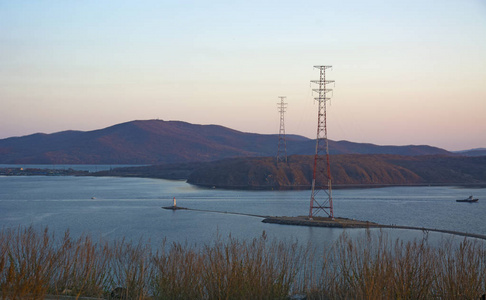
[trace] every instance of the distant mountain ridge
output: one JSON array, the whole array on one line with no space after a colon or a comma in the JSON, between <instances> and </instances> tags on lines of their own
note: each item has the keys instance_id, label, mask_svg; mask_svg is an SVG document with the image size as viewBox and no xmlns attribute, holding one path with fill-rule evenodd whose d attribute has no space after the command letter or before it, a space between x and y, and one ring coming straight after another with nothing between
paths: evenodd
<instances>
[{"instance_id":1,"label":"distant mountain ridge","mask_svg":"<svg viewBox=\"0 0 486 300\"><path fill-rule=\"evenodd\" d=\"M486 148L474 148L476 149L472 149L460 151L455 151L453 152L463 156L486 156Z\"/></svg>"},{"instance_id":2,"label":"distant mountain ridge","mask_svg":"<svg viewBox=\"0 0 486 300\"><path fill-rule=\"evenodd\" d=\"M277 151L278 134L259 134L242 132L218 125L200 125L179 121L147 120L138 120L115 125L102 129L91 131L77 131L71 130L48 134L38 133L20 137L13 137L0 140L0 163L5 164L149 164L195 162L215 161L226 158L241 157L275 156ZM347 141L329 141L329 145L331 154L390 154L410 156L425 155L456 155L443 149L429 146L381 146L363 143L355 143ZM288 155L298 154L303 155L313 154L315 150L315 141L299 135L286 135Z\"/></svg>"}]
</instances>

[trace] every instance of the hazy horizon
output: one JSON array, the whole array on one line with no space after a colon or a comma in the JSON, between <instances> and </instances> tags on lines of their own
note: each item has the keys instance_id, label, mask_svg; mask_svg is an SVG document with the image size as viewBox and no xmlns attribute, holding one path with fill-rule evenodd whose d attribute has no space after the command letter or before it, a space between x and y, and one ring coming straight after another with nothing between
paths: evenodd
<instances>
[{"instance_id":1,"label":"hazy horizon","mask_svg":"<svg viewBox=\"0 0 486 300\"><path fill-rule=\"evenodd\" d=\"M317 80L320 72L313 65L332 65L333 69L326 71L327 79L336 81L327 117L329 139L385 145L430 145L452 151L486 147L486 2L480 0L346 1L178 1L173 3L160 1L87 1L79 2L44 0L28 2L0 0L0 139L37 133L50 133L68 130L90 131L133 120L177 120L197 124L215 124L246 132L269 134L278 133L279 119L277 108L278 96L287 96L286 132L314 139L317 125L317 106L311 93L310 80Z\"/></svg>"}]
</instances>

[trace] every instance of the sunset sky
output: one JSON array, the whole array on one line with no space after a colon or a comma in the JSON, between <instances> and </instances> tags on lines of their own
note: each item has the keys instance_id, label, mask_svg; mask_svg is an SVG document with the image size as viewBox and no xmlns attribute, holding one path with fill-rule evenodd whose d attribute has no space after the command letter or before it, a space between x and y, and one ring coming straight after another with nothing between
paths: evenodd
<instances>
[{"instance_id":1,"label":"sunset sky","mask_svg":"<svg viewBox=\"0 0 486 300\"><path fill-rule=\"evenodd\" d=\"M216 124L247 132L262 133L278 133L279 119L277 108L278 96L287 96L286 132L315 138L317 122L317 106L311 91L310 80L318 79L319 73L313 65L333 65L326 78L336 81L328 112L328 135L330 139L386 145L426 144L452 150L486 147L486 0L332 1L160 1L105 1L101 0L67 1L20 1L0 0L0 139L40 132L49 133L66 130L93 130L132 120L153 119L178 120L199 124Z\"/></svg>"}]
</instances>

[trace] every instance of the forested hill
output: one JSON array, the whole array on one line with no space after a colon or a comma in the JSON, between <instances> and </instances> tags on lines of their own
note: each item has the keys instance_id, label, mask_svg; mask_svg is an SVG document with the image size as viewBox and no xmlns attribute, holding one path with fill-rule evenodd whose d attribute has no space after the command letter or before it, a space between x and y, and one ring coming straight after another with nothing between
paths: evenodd
<instances>
[{"instance_id":1,"label":"forested hill","mask_svg":"<svg viewBox=\"0 0 486 300\"><path fill-rule=\"evenodd\" d=\"M14 137L0 140L0 164L156 164L186 162L200 162L220 160L226 158L242 157L273 156L277 153L278 135L270 135L240 132L226 127L215 125L198 125L177 121L146 120L142 121L132 121L93 131L66 131L50 134L39 133L21 137ZM443 149L429 146L383 146L345 141L329 141L330 154L386 154L409 155L455 155ZM302 136L294 135L286 135L288 154L309 155L315 153L315 141Z\"/></svg>"},{"instance_id":2,"label":"forested hill","mask_svg":"<svg viewBox=\"0 0 486 300\"><path fill-rule=\"evenodd\" d=\"M486 156L480 157L422 156L372 155L332 155L330 160L333 186L338 187L397 185L486 185ZM278 168L274 157L246 158L226 159L221 161L189 164L173 164L145 167L117 169L98 173L98 175L148 177L178 179L187 179L189 183L208 187L242 189L309 189L311 184L313 165L313 156L297 156L289 156L288 163L279 163Z\"/></svg>"}]
</instances>

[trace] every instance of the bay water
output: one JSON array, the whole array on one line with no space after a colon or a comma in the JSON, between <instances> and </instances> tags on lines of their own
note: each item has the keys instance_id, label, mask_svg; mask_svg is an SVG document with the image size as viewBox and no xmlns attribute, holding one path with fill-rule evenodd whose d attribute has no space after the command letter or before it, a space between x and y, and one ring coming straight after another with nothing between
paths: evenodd
<instances>
[{"instance_id":1,"label":"bay water","mask_svg":"<svg viewBox=\"0 0 486 300\"><path fill-rule=\"evenodd\" d=\"M172 206L174 196L179 206L195 209L273 216L300 216L308 214L310 191L240 191L202 188L188 184L184 181L139 178L52 176L1 176L0 181L0 227L4 229L31 226L40 229L47 227L59 237L68 229L73 237L88 233L95 238L110 240L123 238L134 241L151 242L156 248L164 240L169 243L176 242L200 245L210 243L219 237L226 238L230 236L240 239L250 239L261 236L263 232L272 239L297 241L319 245L325 245L333 242L344 232L352 236L364 234L365 229L345 229L305 227L262 223L261 217L185 210L163 210L162 206ZM384 187L386 188L342 189L333 191L335 216L381 223L459 231L486 235L486 188L436 187ZM420 230L385 229L392 238L419 239L426 234ZM471 194L480 199L478 203L459 203L454 200L466 198ZM439 240L448 234L429 232L428 238Z\"/></svg>"}]
</instances>

